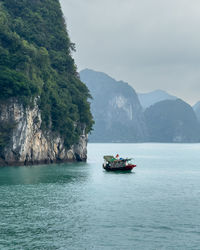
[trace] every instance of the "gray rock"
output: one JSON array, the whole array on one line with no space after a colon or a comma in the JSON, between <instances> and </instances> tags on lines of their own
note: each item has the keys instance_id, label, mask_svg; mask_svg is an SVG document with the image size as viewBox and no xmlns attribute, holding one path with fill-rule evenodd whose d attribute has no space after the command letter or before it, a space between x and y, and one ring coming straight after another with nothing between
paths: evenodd
<instances>
[{"instance_id":1,"label":"gray rock","mask_svg":"<svg viewBox=\"0 0 200 250\"><path fill-rule=\"evenodd\" d=\"M50 163L56 162L75 161L86 161L87 157L87 136L85 132L85 128L82 124L82 134L80 137L78 144L74 145L68 150L64 147L64 141L61 136L53 134L50 130L48 131L43 131L41 128L42 120L40 111L37 104L35 99L34 107L32 108L29 107L25 108L15 99L11 99L7 101L0 103L0 123L8 123L15 124L14 128L11 134L9 142L6 146L1 154L0 159L1 164L14 165L24 165L29 164Z\"/></svg>"},{"instance_id":2,"label":"gray rock","mask_svg":"<svg viewBox=\"0 0 200 250\"><path fill-rule=\"evenodd\" d=\"M89 140L93 142L141 142L147 140L148 135L143 112L139 101L136 93L132 87L126 83L122 81L117 81L104 73L98 72L91 70L87 69L80 72L80 76L82 81L86 84L90 91L93 98L91 102L91 110L95 121L94 130L90 136L89 135Z\"/></svg>"}]
</instances>

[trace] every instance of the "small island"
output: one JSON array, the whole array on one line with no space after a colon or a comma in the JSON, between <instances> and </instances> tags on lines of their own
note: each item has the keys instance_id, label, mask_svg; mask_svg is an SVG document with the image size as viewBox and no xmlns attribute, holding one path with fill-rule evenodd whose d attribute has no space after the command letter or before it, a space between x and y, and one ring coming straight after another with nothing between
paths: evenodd
<instances>
[{"instance_id":1,"label":"small island","mask_svg":"<svg viewBox=\"0 0 200 250\"><path fill-rule=\"evenodd\" d=\"M0 113L0 165L19 165L73 161L85 161L87 158L87 135L93 126L93 121L88 100L90 96L88 89L80 80L77 71L71 52L75 49L69 38L59 1L55 0L37 1L20 1L4 0L0 2Z\"/></svg>"}]
</instances>

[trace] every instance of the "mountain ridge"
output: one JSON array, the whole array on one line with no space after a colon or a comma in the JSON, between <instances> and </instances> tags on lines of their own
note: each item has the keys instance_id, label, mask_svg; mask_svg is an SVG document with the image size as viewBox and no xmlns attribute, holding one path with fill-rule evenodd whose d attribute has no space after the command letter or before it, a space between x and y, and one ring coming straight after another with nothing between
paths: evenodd
<instances>
[{"instance_id":1,"label":"mountain ridge","mask_svg":"<svg viewBox=\"0 0 200 250\"><path fill-rule=\"evenodd\" d=\"M144 113L148 127L151 142L200 142L200 125L194 112L191 106L187 103L180 99L174 100L166 100L158 102L146 109Z\"/></svg>"},{"instance_id":2,"label":"mountain ridge","mask_svg":"<svg viewBox=\"0 0 200 250\"><path fill-rule=\"evenodd\" d=\"M142 112L142 108L139 102L137 95L135 91L129 84L122 81L117 81L113 78L104 73L91 70L87 69L80 72L80 76L81 80L85 83L90 91L93 98L91 105L91 109L95 120L94 130L89 138L91 141L106 142L110 141L115 142L119 141L121 142L140 141L144 141L147 135L146 126L144 121L144 117Z\"/></svg>"},{"instance_id":3,"label":"mountain ridge","mask_svg":"<svg viewBox=\"0 0 200 250\"><path fill-rule=\"evenodd\" d=\"M145 93L138 93L138 97L143 108L145 109L158 102L165 100L173 100L178 98L170 94L163 90L158 89L153 91Z\"/></svg>"},{"instance_id":4,"label":"mountain ridge","mask_svg":"<svg viewBox=\"0 0 200 250\"><path fill-rule=\"evenodd\" d=\"M129 84L122 81L118 81L106 74L88 69L80 71L81 80L86 83L94 99L91 106L95 121L94 130L89 138L91 142L196 142L200 141L199 134L200 125L197 120L196 116L191 106L182 100L174 96L168 94L167 92L160 90L150 92L155 98L153 98L154 104L151 97L151 105L145 109L141 106L136 92ZM139 107L137 115L135 115L143 119L136 119L133 123L129 123L129 127L125 126L128 124L127 117L127 108L125 104L129 98L129 103L134 100L134 105L131 106L131 114ZM142 124L143 134L139 134L134 126L134 122L137 124ZM125 123L120 123L113 115L115 112ZM131 138L132 133L138 134L139 135ZM164 136L166 131L168 137ZM119 136L121 132L124 136ZM115 91L117 87L119 91ZM106 116L107 112L110 114ZM148 96L149 92L145 95ZM131 119L132 115L128 118Z\"/></svg>"}]
</instances>

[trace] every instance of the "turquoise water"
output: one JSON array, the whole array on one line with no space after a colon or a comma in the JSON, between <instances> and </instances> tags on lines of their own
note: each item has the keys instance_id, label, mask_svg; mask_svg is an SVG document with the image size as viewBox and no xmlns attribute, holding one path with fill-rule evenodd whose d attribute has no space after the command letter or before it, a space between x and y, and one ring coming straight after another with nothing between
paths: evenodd
<instances>
[{"instance_id":1,"label":"turquoise water","mask_svg":"<svg viewBox=\"0 0 200 250\"><path fill-rule=\"evenodd\" d=\"M14 167L0 167L0 249L105 249L194 249L200 249L200 144L88 144L88 163L52 165L48 166ZM103 154L117 154L124 157L134 156L137 167L132 173L122 174L103 171L101 166Z\"/></svg>"}]
</instances>

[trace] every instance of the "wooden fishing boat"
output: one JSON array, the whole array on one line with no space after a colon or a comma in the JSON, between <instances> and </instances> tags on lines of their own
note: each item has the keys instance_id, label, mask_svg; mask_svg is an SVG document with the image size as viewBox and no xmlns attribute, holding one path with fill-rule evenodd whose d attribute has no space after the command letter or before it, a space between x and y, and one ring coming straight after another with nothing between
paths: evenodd
<instances>
[{"instance_id":1,"label":"wooden fishing boat","mask_svg":"<svg viewBox=\"0 0 200 250\"><path fill-rule=\"evenodd\" d=\"M109 155L105 156L104 155L104 159L103 168L107 171L133 171L131 170L137 166L135 165L130 162L132 159L130 158L123 159L123 158L118 159L113 156Z\"/></svg>"}]
</instances>

